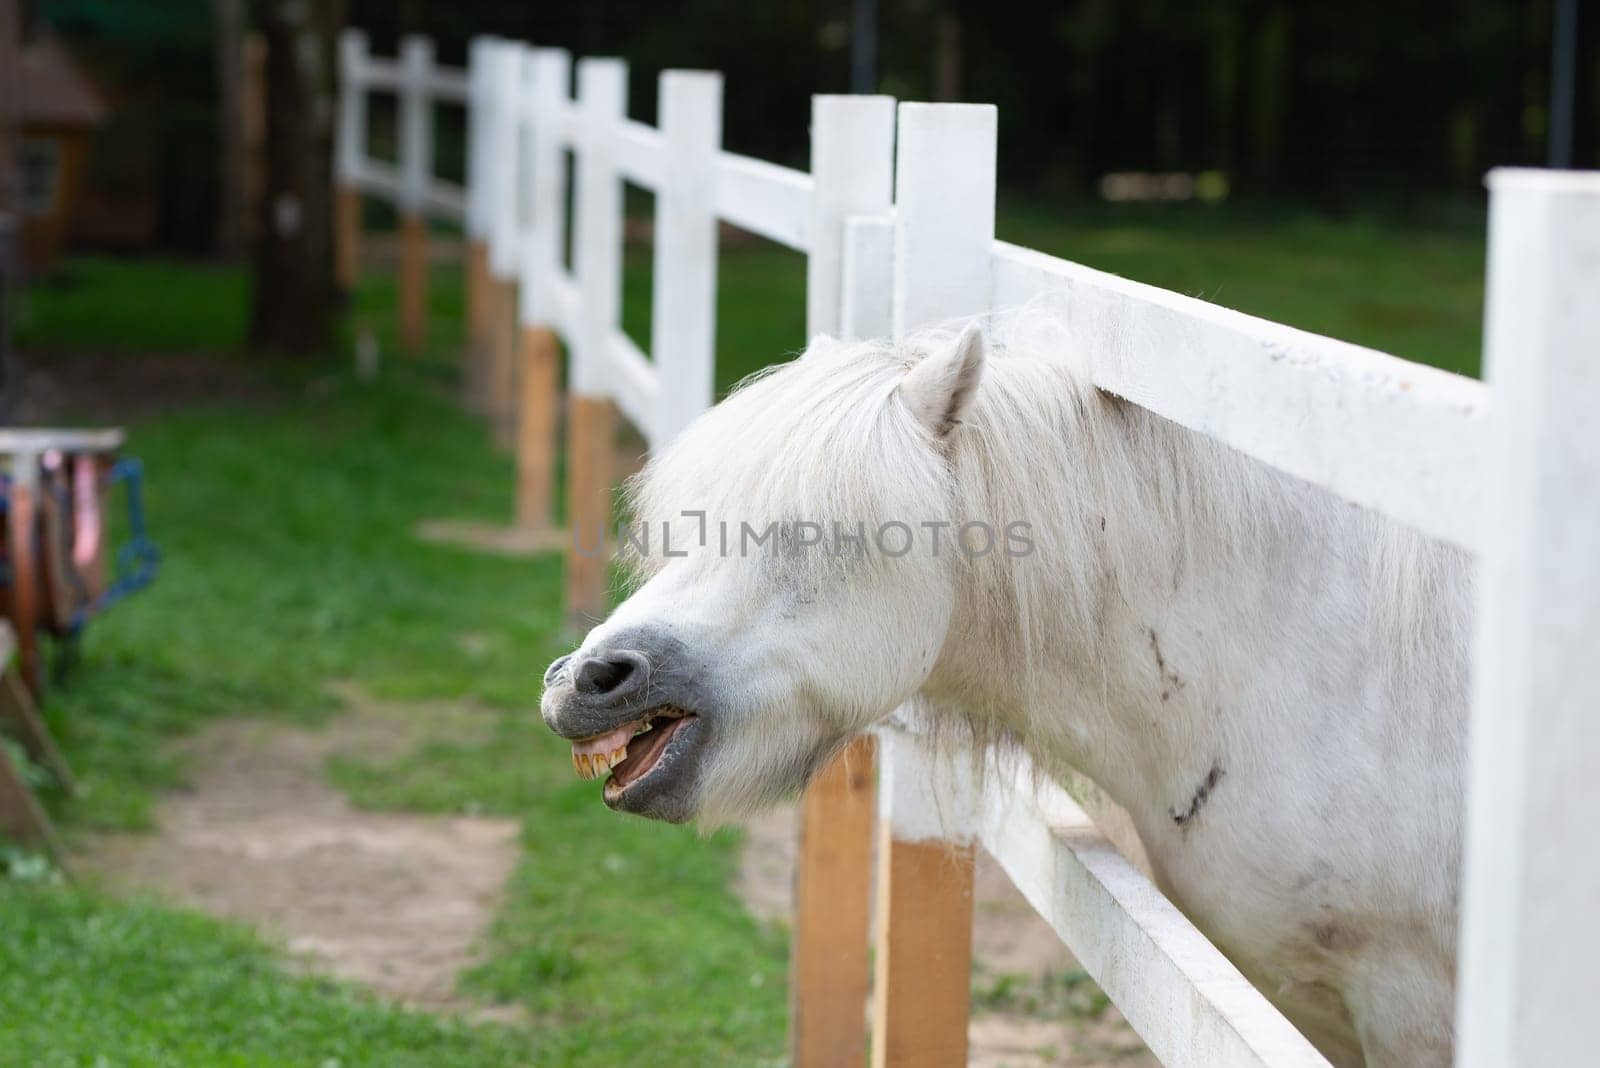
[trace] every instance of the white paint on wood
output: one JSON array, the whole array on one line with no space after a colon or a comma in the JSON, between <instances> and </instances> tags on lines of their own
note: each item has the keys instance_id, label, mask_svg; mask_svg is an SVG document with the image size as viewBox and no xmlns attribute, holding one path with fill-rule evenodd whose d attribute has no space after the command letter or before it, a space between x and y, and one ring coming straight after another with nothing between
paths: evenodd
<instances>
[{"instance_id":1,"label":"white paint on wood","mask_svg":"<svg viewBox=\"0 0 1600 1068\"><path fill-rule=\"evenodd\" d=\"M467 113L468 135L466 166L466 227L469 237L480 242L486 240L491 222L487 194L489 164L494 148L489 118L493 104L491 62L493 39L486 36L475 36L469 43L468 71L469 93Z\"/></svg>"},{"instance_id":2,"label":"white paint on wood","mask_svg":"<svg viewBox=\"0 0 1600 1068\"><path fill-rule=\"evenodd\" d=\"M491 75L493 110L489 120L493 147L488 169L486 190L491 224L488 236L491 274L504 281L513 277L520 271L521 239L517 216L519 173L517 148L520 124L517 104L522 94L522 57L525 47L514 42L496 42L492 52Z\"/></svg>"},{"instance_id":3,"label":"white paint on wood","mask_svg":"<svg viewBox=\"0 0 1600 1068\"><path fill-rule=\"evenodd\" d=\"M336 180L343 185L355 185L366 153L367 112L366 99L367 87L362 73L367 59L368 43L365 33L355 29L345 29L339 36L340 90L337 131Z\"/></svg>"},{"instance_id":4,"label":"white paint on wood","mask_svg":"<svg viewBox=\"0 0 1600 1068\"><path fill-rule=\"evenodd\" d=\"M426 90L433 100L459 104L467 104L470 97L470 83L466 72L448 68L435 68L425 83Z\"/></svg>"},{"instance_id":5,"label":"white paint on wood","mask_svg":"<svg viewBox=\"0 0 1600 1068\"><path fill-rule=\"evenodd\" d=\"M661 389L660 380L648 358L626 334L617 328L609 335L607 348L609 367L613 377L608 383L619 408L634 425L645 430L648 444L653 448L658 443L648 435L659 409Z\"/></svg>"},{"instance_id":6,"label":"white paint on wood","mask_svg":"<svg viewBox=\"0 0 1600 1068\"><path fill-rule=\"evenodd\" d=\"M1067 793L1037 775L1024 756L989 759L976 821L979 839L1023 894L1127 1018L1163 1064L1177 1066L1227 1065L1231 1068L1326 1068L1326 1060L1099 830Z\"/></svg>"},{"instance_id":7,"label":"white paint on wood","mask_svg":"<svg viewBox=\"0 0 1600 1068\"><path fill-rule=\"evenodd\" d=\"M434 178L426 192L423 203L424 212L430 217L446 219L465 222L468 212L468 193L464 187Z\"/></svg>"},{"instance_id":8,"label":"white paint on wood","mask_svg":"<svg viewBox=\"0 0 1600 1068\"><path fill-rule=\"evenodd\" d=\"M847 221L851 216L881 215L889 211L893 192L895 102L890 96L814 95L811 118L811 168L814 191L811 197L807 267L806 337L822 334L846 334L841 308L845 299ZM872 279L883 284L886 299L891 291L892 279L887 274ZM857 263L856 284L866 283L865 263ZM858 256L871 256L875 250L858 250ZM871 241L871 236L855 240Z\"/></svg>"},{"instance_id":9,"label":"white paint on wood","mask_svg":"<svg viewBox=\"0 0 1600 1068\"><path fill-rule=\"evenodd\" d=\"M863 340L891 336L893 328L894 224L891 213L875 216L851 216L845 220L839 323L839 335L846 340Z\"/></svg>"},{"instance_id":10,"label":"white paint on wood","mask_svg":"<svg viewBox=\"0 0 1600 1068\"><path fill-rule=\"evenodd\" d=\"M667 71L661 74L659 91L663 173L656 200L651 352L661 379L661 402L656 424L648 430L652 441L666 442L713 403L717 251L717 161L721 138L721 74L698 71Z\"/></svg>"},{"instance_id":11,"label":"white paint on wood","mask_svg":"<svg viewBox=\"0 0 1600 1068\"><path fill-rule=\"evenodd\" d=\"M994 237L997 109L990 105L901 103L898 110L899 122L896 167L894 326L896 335L935 323L988 313L992 305L991 247Z\"/></svg>"},{"instance_id":12,"label":"white paint on wood","mask_svg":"<svg viewBox=\"0 0 1600 1068\"><path fill-rule=\"evenodd\" d=\"M627 100L627 65L619 59L592 58L583 60L578 67L578 105L582 118L576 173L578 210L574 222L574 256L580 299L569 382L572 393L602 398L613 395L611 384L617 376L611 358L611 339L621 322L623 231L623 184L616 165L616 132L625 115Z\"/></svg>"},{"instance_id":13,"label":"white paint on wood","mask_svg":"<svg viewBox=\"0 0 1600 1068\"><path fill-rule=\"evenodd\" d=\"M405 81L405 72L399 60L367 55L358 69L359 80L367 91L400 92Z\"/></svg>"},{"instance_id":14,"label":"white paint on wood","mask_svg":"<svg viewBox=\"0 0 1600 1068\"><path fill-rule=\"evenodd\" d=\"M961 845L971 842L976 836L979 798L974 783L973 764L962 756L953 760L935 755L925 740L907 726L904 710L877 731L879 766L878 802L879 820L889 827L893 838L902 842L943 841Z\"/></svg>"},{"instance_id":15,"label":"white paint on wood","mask_svg":"<svg viewBox=\"0 0 1600 1068\"><path fill-rule=\"evenodd\" d=\"M526 50L524 94L533 107L519 109L520 152L518 229L522 237L523 262L519 306L519 320L526 325L553 325L557 311L552 301L553 279L561 268L567 224L567 172L563 143L555 122L555 113L568 102L572 78L571 55L562 49L542 48Z\"/></svg>"},{"instance_id":16,"label":"white paint on wood","mask_svg":"<svg viewBox=\"0 0 1600 1068\"><path fill-rule=\"evenodd\" d=\"M1600 837L1593 822L1600 805L1600 529L1600 440L1595 421L1600 402L1600 174L1511 170L1492 172L1485 371L1494 398L1482 530L1458 1008L1458 1064L1472 1068L1591 1064L1595 1057L1594 1010L1600 1003Z\"/></svg>"},{"instance_id":17,"label":"white paint on wood","mask_svg":"<svg viewBox=\"0 0 1600 1068\"><path fill-rule=\"evenodd\" d=\"M624 178L646 189L655 190L660 184L662 169L662 137L655 128L634 120L623 120L617 134L617 165Z\"/></svg>"},{"instance_id":18,"label":"white paint on wood","mask_svg":"<svg viewBox=\"0 0 1600 1068\"><path fill-rule=\"evenodd\" d=\"M1339 341L1322 337L1001 242L993 245L994 306L1017 307L1042 301L1059 323L1063 341L1091 358L1097 386L1356 503L1374 508L1429 535L1474 549L1478 522L1479 483L1485 459L1483 425L1487 391L1478 382Z\"/></svg>"},{"instance_id":19,"label":"white paint on wood","mask_svg":"<svg viewBox=\"0 0 1600 1068\"><path fill-rule=\"evenodd\" d=\"M717 158L716 213L720 218L750 232L802 253L808 248L812 209L813 182L810 175L768 162L723 151Z\"/></svg>"},{"instance_id":20,"label":"white paint on wood","mask_svg":"<svg viewBox=\"0 0 1600 1068\"><path fill-rule=\"evenodd\" d=\"M378 161L367 160L362 162L354 184L362 192L388 201L393 204L398 204L400 199L401 177L398 168L391 164Z\"/></svg>"},{"instance_id":21,"label":"white paint on wood","mask_svg":"<svg viewBox=\"0 0 1600 1068\"><path fill-rule=\"evenodd\" d=\"M428 85L434 62L434 52L432 40L411 34L402 40L401 63L404 79L400 99L399 164L401 179L401 210L406 213L421 213L424 208L433 168L432 113Z\"/></svg>"}]
</instances>

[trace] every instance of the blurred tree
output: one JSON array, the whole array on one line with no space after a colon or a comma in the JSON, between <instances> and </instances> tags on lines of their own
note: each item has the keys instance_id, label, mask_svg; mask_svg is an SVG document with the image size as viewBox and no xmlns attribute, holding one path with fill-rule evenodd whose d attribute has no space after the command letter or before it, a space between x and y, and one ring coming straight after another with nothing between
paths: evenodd
<instances>
[{"instance_id":1,"label":"blurred tree","mask_svg":"<svg viewBox=\"0 0 1600 1068\"><path fill-rule=\"evenodd\" d=\"M298 353L320 352L330 344L338 294L333 272L331 182L332 143L336 85L336 39L344 17L342 0L254 0L254 17L266 45L266 100L265 181L254 258L250 338L256 346Z\"/></svg>"},{"instance_id":2,"label":"blurred tree","mask_svg":"<svg viewBox=\"0 0 1600 1068\"><path fill-rule=\"evenodd\" d=\"M245 222L248 170L248 160L244 122L245 51L247 20L244 0L216 0L216 67L219 120L217 249L227 259L239 259L245 252Z\"/></svg>"}]
</instances>

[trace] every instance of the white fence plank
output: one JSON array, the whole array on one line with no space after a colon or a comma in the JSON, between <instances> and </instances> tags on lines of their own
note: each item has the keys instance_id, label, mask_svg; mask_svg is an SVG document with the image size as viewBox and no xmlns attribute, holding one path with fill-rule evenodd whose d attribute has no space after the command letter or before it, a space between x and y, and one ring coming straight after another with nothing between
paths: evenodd
<instances>
[{"instance_id":1,"label":"white fence plank","mask_svg":"<svg viewBox=\"0 0 1600 1068\"><path fill-rule=\"evenodd\" d=\"M490 215L487 191L490 162L494 149L490 113L493 105L492 58L494 39L487 36L476 36L470 41L468 63L469 99L467 113L468 128L466 169L467 195L466 228L470 238L484 242L489 234Z\"/></svg>"},{"instance_id":2,"label":"white fence plank","mask_svg":"<svg viewBox=\"0 0 1600 1068\"><path fill-rule=\"evenodd\" d=\"M572 80L571 55L562 49L541 48L526 50L522 101L526 106L516 108L522 153L518 182L521 195L518 214L523 256L518 318L523 325L550 325L557 320L557 309L553 301L553 280L561 269L563 245L568 224L567 206L567 170L562 143L553 116L568 103ZM582 208L587 192L577 200Z\"/></svg>"},{"instance_id":3,"label":"white fence plank","mask_svg":"<svg viewBox=\"0 0 1600 1068\"><path fill-rule=\"evenodd\" d=\"M717 159L716 212L719 217L750 232L802 252L808 248L812 211L813 182L810 175L761 160L724 152Z\"/></svg>"},{"instance_id":4,"label":"white fence plank","mask_svg":"<svg viewBox=\"0 0 1600 1068\"><path fill-rule=\"evenodd\" d=\"M522 97L522 71L524 46L511 41L495 41L491 53L489 84L493 110L489 120L490 138L493 148L486 174L488 185L485 195L488 202L490 269L498 279L511 279L521 268L522 244L518 213L519 159L519 134L521 123L517 103Z\"/></svg>"},{"instance_id":5,"label":"white fence plank","mask_svg":"<svg viewBox=\"0 0 1600 1068\"><path fill-rule=\"evenodd\" d=\"M1492 173L1485 370L1495 401L1480 576L1458 1012L1458 1064L1472 1068L1594 1063L1594 1010L1600 999L1600 851L1593 818L1600 805L1600 618L1600 441L1595 415L1600 406L1600 174L1500 170Z\"/></svg>"},{"instance_id":6,"label":"white fence plank","mask_svg":"<svg viewBox=\"0 0 1600 1068\"><path fill-rule=\"evenodd\" d=\"M434 100L458 104L467 104L470 98L470 84L467 72L442 68L435 68L425 83L425 88Z\"/></svg>"},{"instance_id":7,"label":"white fence plank","mask_svg":"<svg viewBox=\"0 0 1600 1068\"><path fill-rule=\"evenodd\" d=\"M401 61L403 76L400 100L399 161L401 180L401 211L407 213L422 213L432 179L433 156L432 117L427 85L432 73L434 53L432 40L413 35L402 40Z\"/></svg>"},{"instance_id":8,"label":"white fence plank","mask_svg":"<svg viewBox=\"0 0 1600 1068\"><path fill-rule=\"evenodd\" d=\"M632 120L623 120L617 133L618 145L617 163L624 177L635 184L654 191L661 184L662 164L661 135L656 129L646 124Z\"/></svg>"},{"instance_id":9,"label":"white fence plank","mask_svg":"<svg viewBox=\"0 0 1600 1068\"><path fill-rule=\"evenodd\" d=\"M1227 1066L1231 1068L1327 1068L1326 1060L1095 826L1092 820L1063 790L1047 785L1036 788L1034 770L1020 757L1007 757L1006 767L994 762L987 772L977 823L980 840L1013 882L1115 1004L1165 1066Z\"/></svg>"},{"instance_id":10,"label":"white fence plank","mask_svg":"<svg viewBox=\"0 0 1600 1068\"><path fill-rule=\"evenodd\" d=\"M1486 390L1480 383L1360 347L1311 334L997 241L994 246L994 306L1020 307L1047 295L1066 342L1092 358L1097 386L1359 504L1374 508L1423 532L1472 549L1476 538Z\"/></svg>"},{"instance_id":11,"label":"white fence plank","mask_svg":"<svg viewBox=\"0 0 1600 1068\"><path fill-rule=\"evenodd\" d=\"M994 237L997 111L992 105L901 103L899 107L896 184L894 312L895 334L956 318L988 313L992 305L991 247Z\"/></svg>"},{"instance_id":12,"label":"white fence plank","mask_svg":"<svg viewBox=\"0 0 1600 1068\"><path fill-rule=\"evenodd\" d=\"M433 217L439 217L459 221L465 221L468 213L468 195L465 187L436 179L431 182L424 198L423 205L425 213Z\"/></svg>"},{"instance_id":13,"label":"white fence plank","mask_svg":"<svg viewBox=\"0 0 1600 1068\"><path fill-rule=\"evenodd\" d=\"M840 336L850 341L886 337L893 333L894 223L892 213L879 216L851 216L846 220L839 317Z\"/></svg>"},{"instance_id":14,"label":"white fence plank","mask_svg":"<svg viewBox=\"0 0 1600 1068\"><path fill-rule=\"evenodd\" d=\"M846 224L850 216L887 213L893 196L895 100L889 96L813 96L811 120L812 141L811 166L814 189L811 199L807 266L806 329L808 338L824 333L839 335L845 331L840 305L845 298ZM892 279L883 277L885 295L889 294Z\"/></svg>"},{"instance_id":15,"label":"white fence plank","mask_svg":"<svg viewBox=\"0 0 1600 1068\"><path fill-rule=\"evenodd\" d=\"M365 34L356 29L347 29L341 32L339 40L340 72L340 90L336 150L336 182L345 185L357 185L367 147L367 88L362 76L363 67L367 60L368 42Z\"/></svg>"},{"instance_id":16,"label":"white fence plank","mask_svg":"<svg viewBox=\"0 0 1600 1068\"><path fill-rule=\"evenodd\" d=\"M366 91L400 92L404 84L405 73L400 60L368 55L358 69L359 77Z\"/></svg>"},{"instance_id":17,"label":"white fence plank","mask_svg":"<svg viewBox=\"0 0 1600 1068\"><path fill-rule=\"evenodd\" d=\"M619 329L611 332L607 340L608 366L614 377L607 383L621 410L636 427L650 427L654 422L660 405L661 387L660 379L648 358L628 336Z\"/></svg>"},{"instance_id":18,"label":"white fence plank","mask_svg":"<svg viewBox=\"0 0 1600 1068\"><path fill-rule=\"evenodd\" d=\"M620 59L585 58L578 66L578 93L583 132L576 167L577 199L573 252L581 297L569 386L574 393L598 397L612 395L611 337L621 324L623 231L623 183L616 166L616 130L625 115L627 98L627 66Z\"/></svg>"},{"instance_id":19,"label":"white fence plank","mask_svg":"<svg viewBox=\"0 0 1600 1068\"><path fill-rule=\"evenodd\" d=\"M651 351L661 382L661 402L656 424L646 430L653 445L667 442L711 404L714 394L717 246L717 161L721 138L722 79L718 73L697 71L668 71L661 74L659 99L663 173L656 200Z\"/></svg>"}]
</instances>

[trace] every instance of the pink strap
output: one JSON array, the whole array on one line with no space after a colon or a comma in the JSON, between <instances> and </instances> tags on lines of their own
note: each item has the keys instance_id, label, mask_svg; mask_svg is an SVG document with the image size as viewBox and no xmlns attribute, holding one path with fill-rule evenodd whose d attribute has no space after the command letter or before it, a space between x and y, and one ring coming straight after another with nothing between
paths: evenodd
<instances>
[{"instance_id":1,"label":"pink strap","mask_svg":"<svg viewBox=\"0 0 1600 1068\"><path fill-rule=\"evenodd\" d=\"M73 457L73 480L75 525L73 559L79 570L89 566L98 558L102 529L98 483L98 464L95 455L80 454Z\"/></svg>"}]
</instances>

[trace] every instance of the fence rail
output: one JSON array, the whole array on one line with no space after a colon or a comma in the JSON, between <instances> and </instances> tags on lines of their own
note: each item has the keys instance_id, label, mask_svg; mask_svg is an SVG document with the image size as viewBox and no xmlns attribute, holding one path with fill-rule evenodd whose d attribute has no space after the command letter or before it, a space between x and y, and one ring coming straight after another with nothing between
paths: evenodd
<instances>
[{"instance_id":1,"label":"fence rail","mask_svg":"<svg viewBox=\"0 0 1600 1068\"><path fill-rule=\"evenodd\" d=\"M590 530L607 524L617 409L658 448L712 402L718 226L726 221L807 255L807 334L876 337L1051 297L1070 345L1091 355L1096 385L1292 475L1480 556L1482 584L1461 1011L1463 1064L1577 1063L1588 1051L1583 1019L1530 1007L1508 984L1537 982L1549 1005L1583 988L1600 953L1600 868L1577 820L1545 821L1535 846L1520 847L1533 814L1590 812L1600 801L1600 671L1571 671L1547 645L1587 662L1599 634L1600 457L1588 425L1600 396L1600 177L1503 174L1493 182L1488 385L1238 313L994 239L996 113L990 106L896 103L885 97L814 97L809 174L722 150L720 75L672 70L660 75L658 127L627 117L627 66L486 37L473 41L467 72L436 68L428 43L408 39L398 60L374 59L357 33L345 38L338 175L343 213L364 193L396 202L410 232L429 214L465 220L470 241L468 391L504 432L519 421L519 517L545 523L553 477L557 340L568 349L568 521ZM1327 1063L1059 789L1037 789L1028 768L995 769L981 790L923 752L918 736L894 720L826 771L805 798L805 826L832 832L803 836L796 906L793 1059L799 1065L858 1063L865 1050L869 863L875 852L878 914L872 1032L874 1064L965 1064L973 846L985 846L1166 1064L1288 1067ZM621 331L624 182L654 191L654 325L646 348ZM465 102L470 122L467 189L432 176L430 118L435 100ZM402 100L401 161L393 167L366 158L366 93L395 92ZM604 612L604 563L569 556L568 608L580 619ZM569 215L565 154L575 160ZM1534 566L1548 552L1565 570Z\"/></svg>"}]
</instances>

